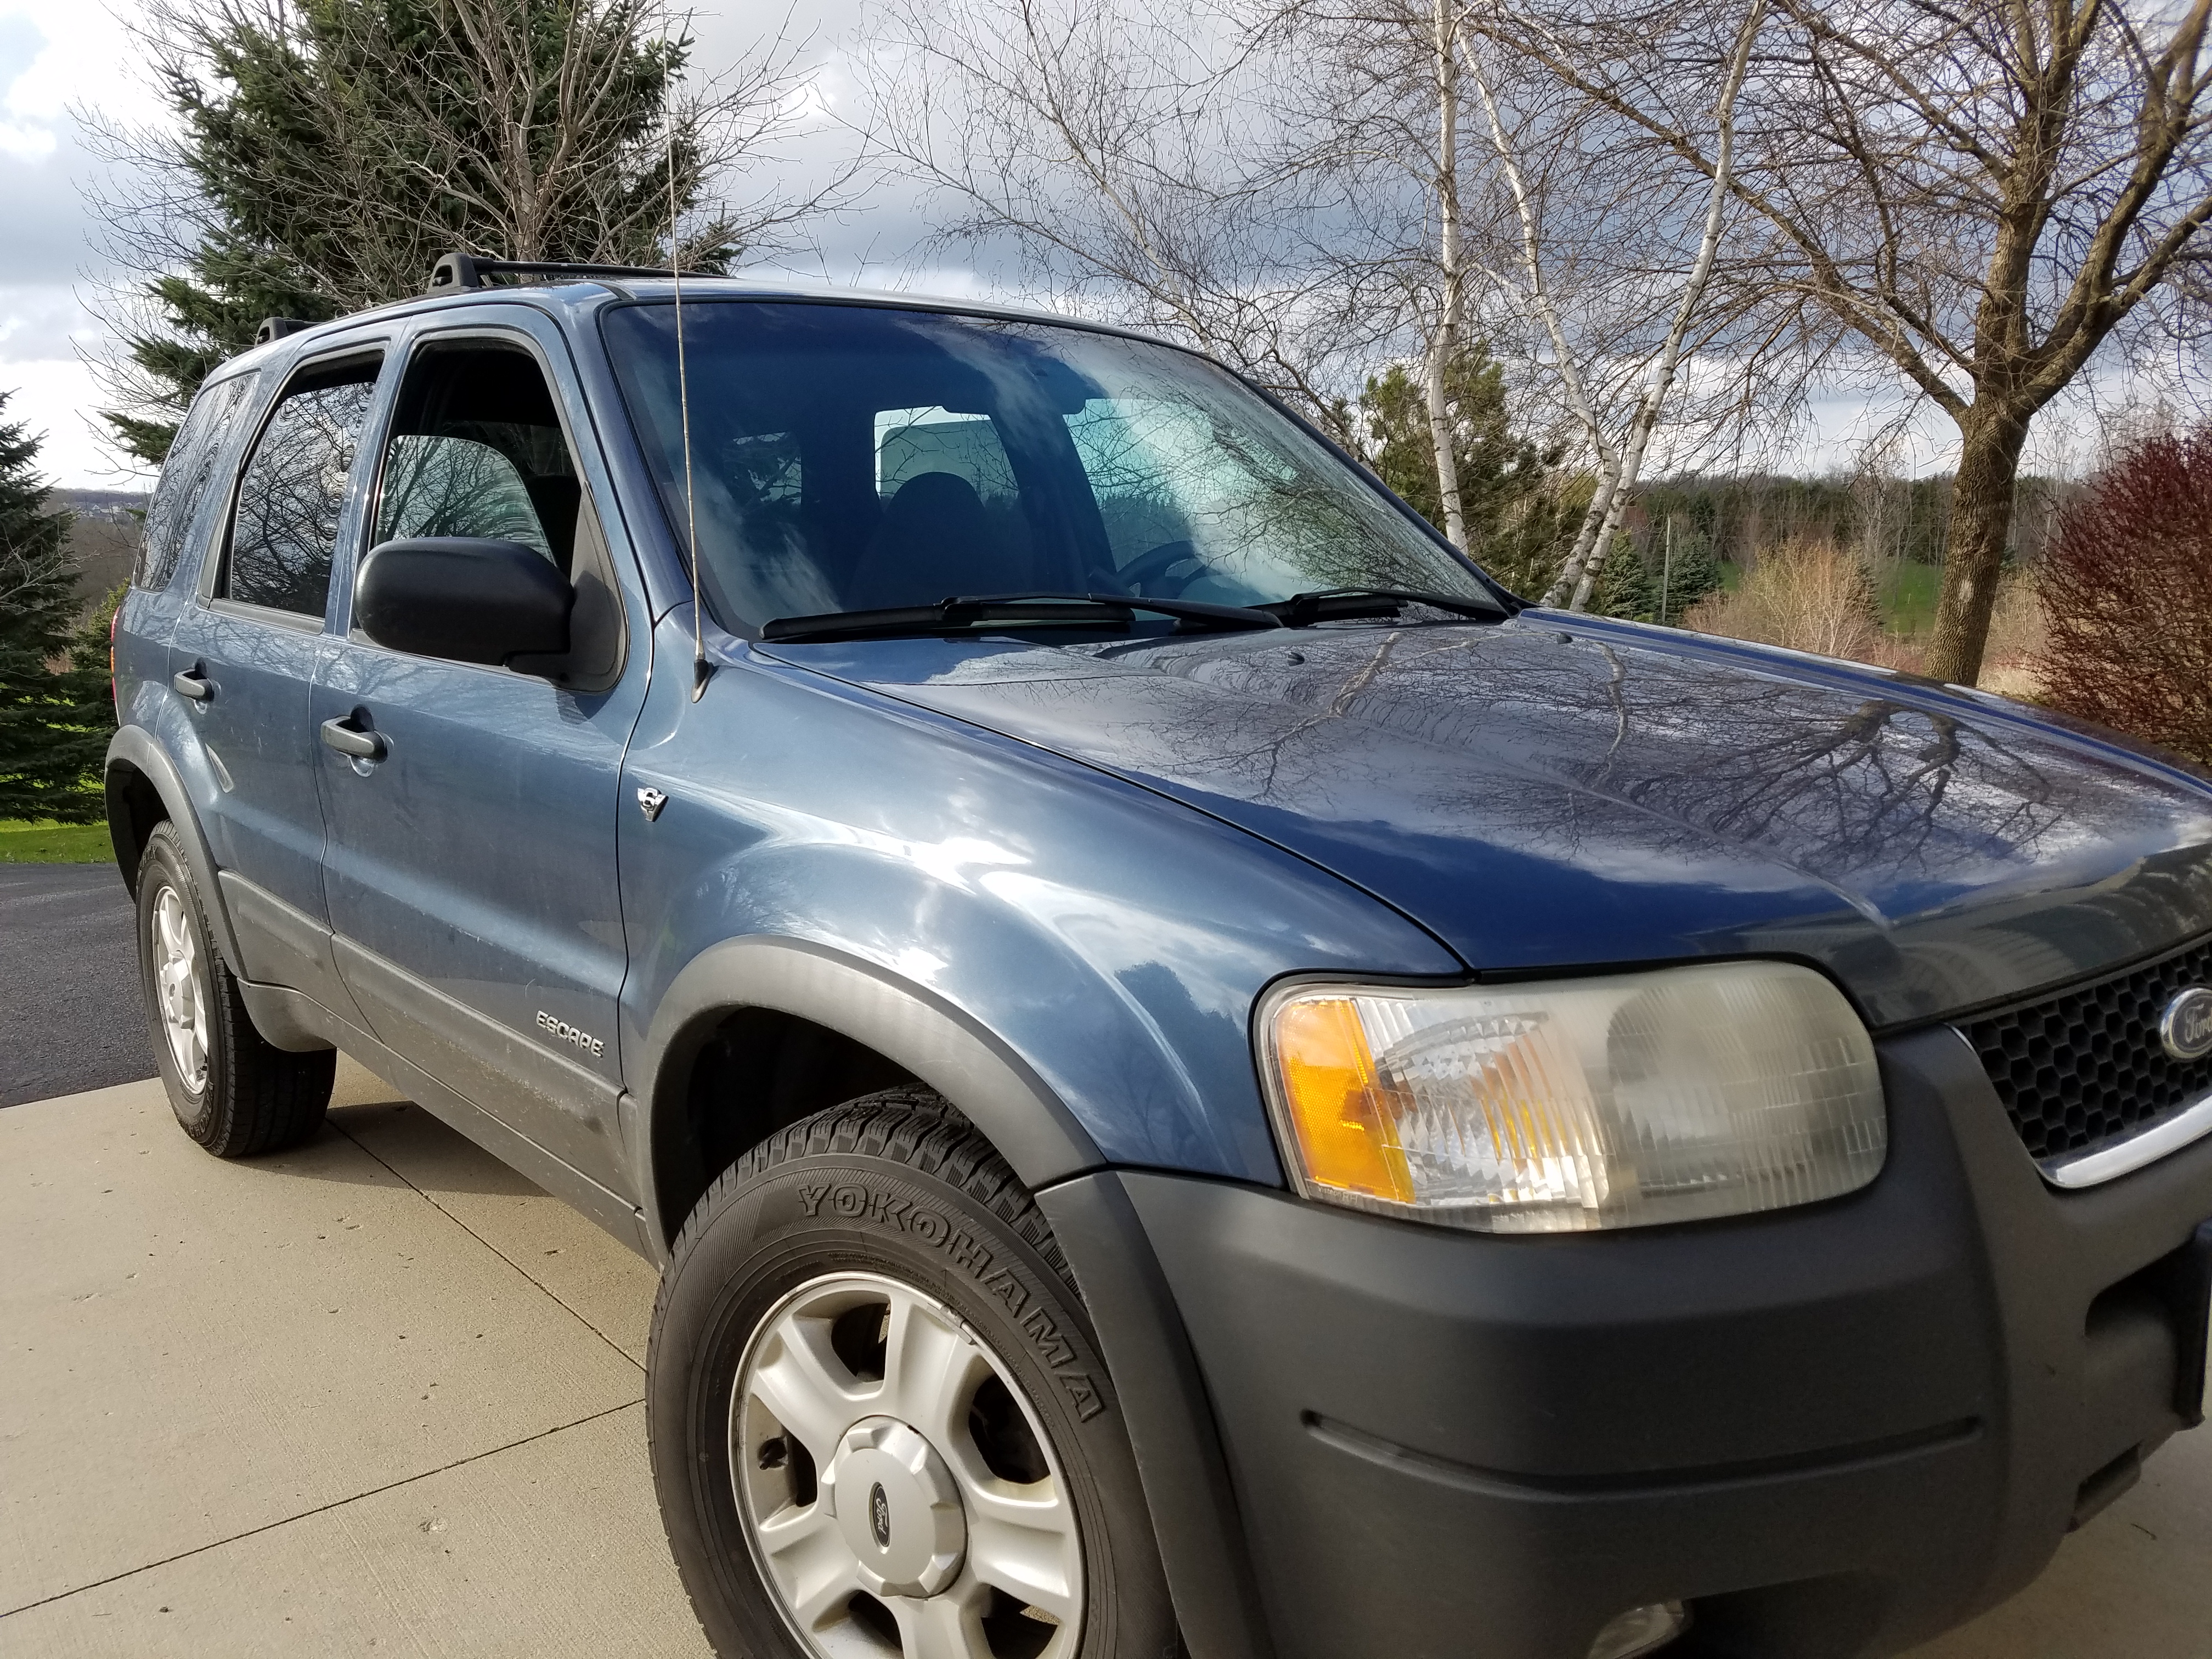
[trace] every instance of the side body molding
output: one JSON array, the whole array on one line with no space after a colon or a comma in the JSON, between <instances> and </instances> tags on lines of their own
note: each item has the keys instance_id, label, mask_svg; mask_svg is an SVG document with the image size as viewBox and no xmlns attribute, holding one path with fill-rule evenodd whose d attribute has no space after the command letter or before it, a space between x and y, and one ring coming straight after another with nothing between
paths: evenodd
<instances>
[{"instance_id":1,"label":"side body molding","mask_svg":"<svg viewBox=\"0 0 2212 1659\"><path fill-rule=\"evenodd\" d=\"M112 838L124 868L126 884L136 896L137 872L143 848L140 831L117 779L119 771L134 769L152 786L180 838L218 950L226 965L241 979L247 976L237 936L210 848L182 780L169 756L146 730L135 725L125 725L117 731L107 749L104 770L107 817Z\"/></svg>"},{"instance_id":2,"label":"side body molding","mask_svg":"<svg viewBox=\"0 0 2212 1659\"><path fill-rule=\"evenodd\" d=\"M629 1074L643 1082L626 1101L626 1146L643 1190L648 1236L670 1240L684 1218L661 1213L653 1123L665 1113L680 1120L687 1107L683 1091L694 1059L726 1016L743 1008L767 1009L808 1019L872 1048L958 1104L1033 1191L1104 1162L1087 1132L1024 1061L962 1010L871 963L812 942L781 936L729 939L702 950L672 981L654 1012L640 1063Z\"/></svg>"}]
</instances>

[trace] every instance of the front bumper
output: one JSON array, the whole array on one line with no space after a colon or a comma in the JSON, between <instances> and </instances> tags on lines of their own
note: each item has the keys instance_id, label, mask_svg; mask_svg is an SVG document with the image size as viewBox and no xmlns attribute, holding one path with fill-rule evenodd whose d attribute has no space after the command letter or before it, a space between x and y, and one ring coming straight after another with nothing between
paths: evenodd
<instances>
[{"instance_id":1,"label":"front bumper","mask_svg":"<svg viewBox=\"0 0 2212 1659\"><path fill-rule=\"evenodd\" d=\"M1582 1659L1607 1620L1644 1602L1689 1601L1697 1626L1672 1652L1808 1659L1892 1653L1970 1616L2031 1580L2067 1530L2128 1486L2141 1459L2185 1424L2176 1383L2203 1356L2183 1285L2212 1206L2212 1143L2200 1144L2103 1188L2060 1195L2044 1185L1964 1041L1936 1028L1881 1045L1893 1136L1887 1167L1869 1189L1825 1205L1739 1220L1599 1235L1503 1239L1379 1220L1242 1185L1121 1170L1046 1195L1113 1364L1194 1655ZM1233 1534L1202 1576L1180 1558L1204 1552L1205 1459L1219 1449L1214 1519ZM1100 1262L1109 1211L1139 1224L1144 1273ZM1225 1596L1198 1581L1226 1575L1244 1587Z\"/></svg>"}]
</instances>

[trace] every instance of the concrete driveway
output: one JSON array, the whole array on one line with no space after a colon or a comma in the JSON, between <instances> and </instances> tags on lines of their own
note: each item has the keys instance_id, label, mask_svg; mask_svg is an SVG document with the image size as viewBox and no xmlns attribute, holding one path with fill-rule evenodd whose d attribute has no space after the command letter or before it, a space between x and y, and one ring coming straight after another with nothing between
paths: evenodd
<instances>
[{"instance_id":1,"label":"concrete driveway","mask_svg":"<svg viewBox=\"0 0 2212 1659\"><path fill-rule=\"evenodd\" d=\"M240 1165L208 1158L179 1133L155 1082L111 1088L0 1111L0 1655L32 1656L705 1656L661 1538L646 1463L641 1380L654 1278L644 1262L349 1063L328 1130L301 1152ZM2212 1659L2212 1431L2184 1437L2154 1460L2142 1486L2067 1545L2038 1586L1917 1659Z\"/></svg>"},{"instance_id":2,"label":"concrete driveway","mask_svg":"<svg viewBox=\"0 0 2212 1659\"><path fill-rule=\"evenodd\" d=\"M183 1138L155 1081L16 1107L0 1115L0 1650L5 1656L707 1655L661 1538L646 1462L641 1375L654 1280L651 1268L592 1226L349 1063L327 1130L301 1151L243 1164L211 1159Z\"/></svg>"}]
</instances>

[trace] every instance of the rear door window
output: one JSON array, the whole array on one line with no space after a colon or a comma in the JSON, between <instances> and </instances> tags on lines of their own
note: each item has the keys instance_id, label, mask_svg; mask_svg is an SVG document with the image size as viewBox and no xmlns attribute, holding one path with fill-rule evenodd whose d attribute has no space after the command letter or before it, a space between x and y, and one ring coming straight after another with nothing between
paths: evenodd
<instances>
[{"instance_id":1,"label":"rear door window","mask_svg":"<svg viewBox=\"0 0 2212 1659\"><path fill-rule=\"evenodd\" d=\"M303 368L288 385L268 417L240 477L228 555L216 596L275 611L319 617L325 610L331 566L355 459L369 411L381 362L380 356Z\"/></svg>"},{"instance_id":2,"label":"rear door window","mask_svg":"<svg viewBox=\"0 0 2212 1659\"><path fill-rule=\"evenodd\" d=\"M140 555L132 581L140 588L159 591L168 586L198 524L234 420L258 377L248 372L204 386L194 400L171 444L144 520Z\"/></svg>"}]
</instances>

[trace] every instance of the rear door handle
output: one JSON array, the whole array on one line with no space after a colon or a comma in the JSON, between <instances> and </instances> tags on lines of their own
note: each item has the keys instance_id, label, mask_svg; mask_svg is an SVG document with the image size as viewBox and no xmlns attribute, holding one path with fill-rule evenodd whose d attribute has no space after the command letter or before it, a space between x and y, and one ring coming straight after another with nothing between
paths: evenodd
<instances>
[{"instance_id":1,"label":"rear door handle","mask_svg":"<svg viewBox=\"0 0 2212 1659\"><path fill-rule=\"evenodd\" d=\"M214 697L215 687L206 678L203 667L196 665L191 669L179 672L172 677L172 687L180 696L196 702L205 702Z\"/></svg>"},{"instance_id":2,"label":"rear door handle","mask_svg":"<svg viewBox=\"0 0 2212 1659\"><path fill-rule=\"evenodd\" d=\"M386 746L381 736L372 731L362 731L350 723L350 717L340 717L324 721L319 727L321 738L325 745L341 754L357 760L380 761L386 753Z\"/></svg>"}]
</instances>

